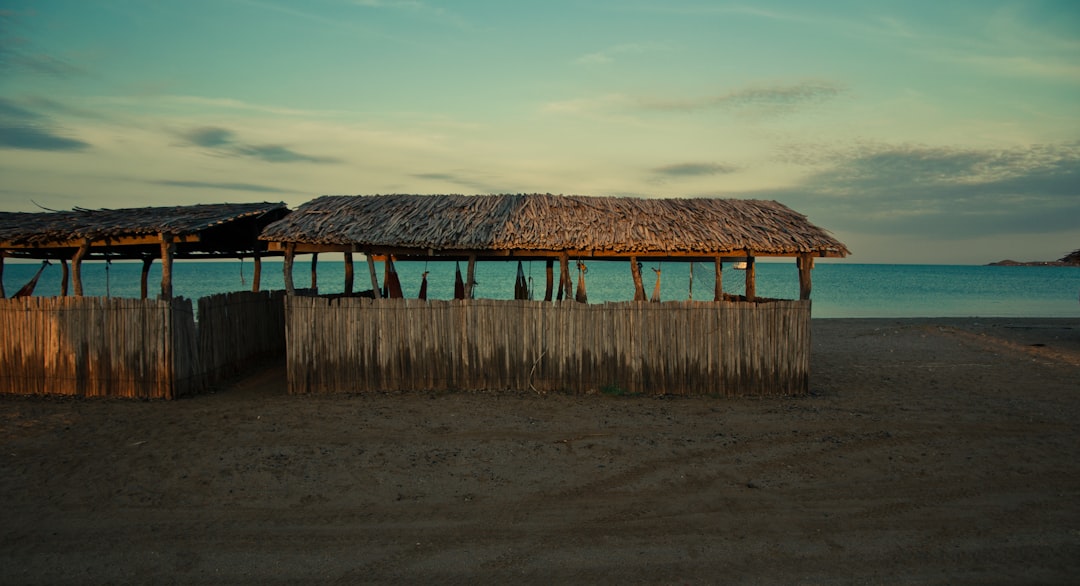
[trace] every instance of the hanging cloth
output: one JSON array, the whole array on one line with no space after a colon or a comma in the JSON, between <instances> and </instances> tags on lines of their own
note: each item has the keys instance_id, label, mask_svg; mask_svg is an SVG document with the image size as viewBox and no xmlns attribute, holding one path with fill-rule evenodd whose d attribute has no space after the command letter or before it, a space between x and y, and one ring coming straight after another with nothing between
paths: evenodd
<instances>
[{"instance_id":1,"label":"hanging cloth","mask_svg":"<svg viewBox=\"0 0 1080 586\"><path fill-rule=\"evenodd\" d=\"M460 264L456 263L456 270L454 290L454 299L465 299L465 287L460 268Z\"/></svg>"},{"instance_id":2,"label":"hanging cloth","mask_svg":"<svg viewBox=\"0 0 1080 586\"><path fill-rule=\"evenodd\" d=\"M385 297L398 299L403 298L403 293L399 278L391 256L387 256L385 263L384 287L386 291Z\"/></svg>"},{"instance_id":3,"label":"hanging cloth","mask_svg":"<svg viewBox=\"0 0 1080 586\"><path fill-rule=\"evenodd\" d=\"M585 281L585 274L587 271L587 267L583 261L577 260L577 266L579 273L579 278L575 298L578 303L587 303L587 297Z\"/></svg>"},{"instance_id":4,"label":"hanging cloth","mask_svg":"<svg viewBox=\"0 0 1080 586\"><path fill-rule=\"evenodd\" d=\"M656 279L654 288L651 299L652 302L659 302L661 299L660 295L661 277L661 268L655 268L651 269L656 273Z\"/></svg>"},{"instance_id":5,"label":"hanging cloth","mask_svg":"<svg viewBox=\"0 0 1080 586\"><path fill-rule=\"evenodd\" d=\"M427 277L429 273L428 271L424 271L422 275L422 280L420 288L418 295L418 299L425 300L427 299L427 295L428 283Z\"/></svg>"},{"instance_id":6,"label":"hanging cloth","mask_svg":"<svg viewBox=\"0 0 1080 586\"><path fill-rule=\"evenodd\" d=\"M527 300L529 297L529 288L525 276L522 263L520 260L517 266L517 274L515 284L514 300Z\"/></svg>"},{"instance_id":7,"label":"hanging cloth","mask_svg":"<svg viewBox=\"0 0 1080 586\"><path fill-rule=\"evenodd\" d=\"M32 278L21 288L12 295L12 298L31 297L38 281L45 268L50 264L48 260L44 260L41 266Z\"/></svg>"}]
</instances>

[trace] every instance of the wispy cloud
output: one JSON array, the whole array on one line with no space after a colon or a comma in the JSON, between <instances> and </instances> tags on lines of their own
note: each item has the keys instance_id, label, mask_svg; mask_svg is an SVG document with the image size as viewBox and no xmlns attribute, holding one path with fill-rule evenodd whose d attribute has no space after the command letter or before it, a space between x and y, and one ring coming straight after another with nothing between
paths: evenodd
<instances>
[{"instance_id":1,"label":"wispy cloud","mask_svg":"<svg viewBox=\"0 0 1080 586\"><path fill-rule=\"evenodd\" d=\"M674 164L651 168L650 172L656 175L671 177L691 177L729 174L735 172L739 169L733 166L714 163L708 163L691 162Z\"/></svg>"},{"instance_id":2,"label":"wispy cloud","mask_svg":"<svg viewBox=\"0 0 1080 586\"><path fill-rule=\"evenodd\" d=\"M469 172L432 172L412 174L410 176L417 179L448 183L461 186L471 190L475 193L488 194L508 193L514 191L497 187L491 183L482 179L479 179Z\"/></svg>"},{"instance_id":3,"label":"wispy cloud","mask_svg":"<svg viewBox=\"0 0 1080 586\"><path fill-rule=\"evenodd\" d=\"M233 131L220 127L200 127L179 133L179 137L183 140L186 145L209 149L217 154L233 156L242 156L273 163L290 163L297 162L320 163L341 163L340 159L332 157L308 155L296 151L284 145L274 144L252 144L238 141Z\"/></svg>"},{"instance_id":4,"label":"wispy cloud","mask_svg":"<svg viewBox=\"0 0 1080 586\"><path fill-rule=\"evenodd\" d=\"M784 115L834 99L846 91L840 84L824 81L807 81L790 84L755 85L707 96L651 98L614 93L594 97L578 98L550 102L541 107L544 112L562 114L600 116L648 112L667 113L694 113L718 110L726 110L759 116Z\"/></svg>"},{"instance_id":5,"label":"wispy cloud","mask_svg":"<svg viewBox=\"0 0 1080 586\"><path fill-rule=\"evenodd\" d=\"M294 193L288 190L263 185L247 183L211 182L176 180L152 180L145 182L149 184L176 187L180 187L204 190L209 189L222 190L243 191L263 193Z\"/></svg>"},{"instance_id":6,"label":"wispy cloud","mask_svg":"<svg viewBox=\"0 0 1080 586\"><path fill-rule=\"evenodd\" d=\"M5 98L0 98L0 148L46 151L79 151L87 149L92 145L83 141L65 136L56 129L56 125L48 116L21 106Z\"/></svg>"},{"instance_id":7,"label":"wispy cloud","mask_svg":"<svg viewBox=\"0 0 1080 586\"><path fill-rule=\"evenodd\" d=\"M586 54L574 59L576 63L584 65L601 65L614 62L619 56L628 55L636 55L660 51L666 51L670 50L670 46L664 43L652 42L646 43L629 43L616 45L591 53Z\"/></svg>"},{"instance_id":8,"label":"wispy cloud","mask_svg":"<svg viewBox=\"0 0 1080 586\"><path fill-rule=\"evenodd\" d=\"M681 112L692 112L720 108L764 108L787 111L804 105L820 103L836 97L844 90L837 83L823 82L802 82L794 84L754 86L714 95L690 98L658 99L642 99L637 103L641 108L651 110Z\"/></svg>"},{"instance_id":9,"label":"wispy cloud","mask_svg":"<svg viewBox=\"0 0 1080 586\"><path fill-rule=\"evenodd\" d=\"M772 197L789 201L817 216L830 218L837 228L855 232L935 237L944 239L1074 230L1080 207L1080 142L998 150L916 145L864 144L852 150L836 149L818 162L827 166L792 188L753 193L754 197Z\"/></svg>"},{"instance_id":10,"label":"wispy cloud","mask_svg":"<svg viewBox=\"0 0 1080 586\"><path fill-rule=\"evenodd\" d=\"M37 47L28 38L18 35L15 31L21 26L24 19L33 16L34 12L30 10L22 11L10 10L0 10L0 71L10 74L20 74L41 75L59 78L67 78L83 74L82 69L66 60Z\"/></svg>"}]
</instances>

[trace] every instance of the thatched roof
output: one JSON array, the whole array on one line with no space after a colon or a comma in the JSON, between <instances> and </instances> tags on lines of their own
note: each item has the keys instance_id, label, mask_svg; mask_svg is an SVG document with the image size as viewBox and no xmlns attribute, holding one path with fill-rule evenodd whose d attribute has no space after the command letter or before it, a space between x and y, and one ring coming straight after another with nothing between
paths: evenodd
<instances>
[{"instance_id":1,"label":"thatched roof","mask_svg":"<svg viewBox=\"0 0 1080 586\"><path fill-rule=\"evenodd\" d=\"M1076 264L1080 265L1080 249L1077 249L1060 259L1060 262L1071 264Z\"/></svg>"},{"instance_id":2,"label":"thatched roof","mask_svg":"<svg viewBox=\"0 0 1080 586\"><path fill-rule=\"evenodd\" d=\"M359 251L395 249L426 251L467 251L521 255L571 252L616 255L706 255L725 254L847 256L848 249L824 230L808 222L806 217L775 201L724 199L655 199L534 194L481 196L435 195L324 196L304 204L286 218L268 226L260 237L265 240L312 245L350 246Z\"/></svg>"},{"instance_id":3,"label":"thatched roof","mask_svg":"<svg viewBox=\"0 0 1080 586\"><path fill-rule=\"evenodd\" d=\"M189 245L190 250L226 252L250 250L259 245L257 236L262 227L289 214L285 203L262 203L241 204L206 204L183 206L116 209L76 209L69 211L30 213L0 212L0 248L25 256L54 256L61 253L55 250L74 247L88 240L96 247L148 246L160 241L160 234L168 234ZM122 249L117 254L126 255Z\"/></svg>"}]
</instances>

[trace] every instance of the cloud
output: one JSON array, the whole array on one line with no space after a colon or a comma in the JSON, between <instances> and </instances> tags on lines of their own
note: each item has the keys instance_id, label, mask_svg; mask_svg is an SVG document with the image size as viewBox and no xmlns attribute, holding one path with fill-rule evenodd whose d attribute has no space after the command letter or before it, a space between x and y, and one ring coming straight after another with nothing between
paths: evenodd
<instances>
[{"instance_id":1,"label":"cloud","mask_svg":"<svg viewBox=\"0 0 1080 586\"><path fill-rule=\"evenodd\" d=\"M778 198L818 218L827 218L832 227L858 233L904 235L914 238L960 239L1075 230L1080 211L1080 142L994 150L918 145L865 144L852 151L836 150L827 158L832 160L800 184L785 189L752 193L754 197Z\"/></svg>"},{"instance_id":2,"label":"cloud","mask_svg":"<svg viewBox=\"0 0 1080 586\"><path fill-rule=\"evenodd\" d=\"M264 193L294 193L291 191L268 186L246 183L227 183L195 181L173 180L153 180L146 183L157 185L198 189L208 189L223 190L244 191Z\"/></svg>"},{"instance_id":3,"label":"cloud","mask_svg":"<svg viewBox=\"0 0 1080 586\"><path fill-rule=\"evenodd\" d=\"M218 127L198 127L178 134L187 145L210 149L221 154L247 157L273 163L289 163L298 162L321 163L341 163L340 159L333 157L317 156L300 153L284 145L272 144L250 144L237 141L235 133L229 129Z\"/></svg>"},{"instance_id":4,"label":"cloud","mask_svg":"<svg viewBox=\"0 0 1080 586\"><path fill-rule=\"evenodd\" d=\"M737 171L737 167L713 163L678 163L654 168L649 170L654 174L670 177L687 177L717 175L732 173Z\"/></svg>"},{"instance_id":5,"label":"cloud","mask_svg":"<svg viewBox=\"0 0 1080 586\"><path fill-rule=\"evenodd\" d=\"M465 173L428 172L430 173L419 173L410 175L414 178L433 181L450 183L462 186L474 191L476 193L494 194L505 193L510 193L514 191L496 187L482 180L477 179Z\"/></svg>"},{"instance_id":6,"label":"cloud","mask_svg":"<svg viewBox=\"0 0 1080 586\"><path fill-rule=\"evenodd\" d=\"M693 98L673 99L652 99L639 101L639 107L648 110L690 112L720 108L768 108L782 110L790 110L802 105L820 103L836 97L843 91L839 85L829 82L802 82L798 84L751 87L716 95Z\"/></svg>"},{"instance_id":7,"label":"cloud","mask_svg":"<svg viewBox=\"0 0 1080 586\"><path fill-rule=\"evenodd\" d=\"M25 16L35 16L32 10L21 12L14 10L1 10L0 15L0 71L8 73L18 73L63 78L67 78L83 74L83 70L60 58L38 50L29 39L13 33L12 29L18 27Z\"/></svg>"},{"instance_id":8,"label":"cloud","mask_svg":"<svg viewBox=\"0 0 1080 586\"><path fill-rule=\"evenodd\" d=\"M666 44L651 42L649 43L631 43L615 45L601 50L578 57L574 62L583 65L601 65L613 62L618 56L623 55L642 54L650 52L667 50L671 49Z\"/></svg>"},{"instance_id":9,"label":"cloud","mask_svg":"<svg viewBox=\"0 0 1080 586\"><path fill-rule=\"evenodd\" d=\"M749 111L761 114L784 114L793 112L801 108L822 103L837 97L845 91L841 85L824 81L808 82L790 84L748 87L720 94L706 96L662 99L635 97L617 93L588 98L580 98L549 102L543 106L543 111L555 113L582 115L610 114L616 112L693 113L712 110L728 110Z\"/></svg>"},{"instance_id":10,"label":"cloud","mask_svg":"<svg viewBox=\"0 0 1080 586\"><path fill-rule=\"evenodd\" d=\"M0 98L0 148L47 151L79 151L89 148L90 144L80 140L64 136L55 129L52 120L43 114L23 107L5 98Z\"/></svg>"}]
</instances>

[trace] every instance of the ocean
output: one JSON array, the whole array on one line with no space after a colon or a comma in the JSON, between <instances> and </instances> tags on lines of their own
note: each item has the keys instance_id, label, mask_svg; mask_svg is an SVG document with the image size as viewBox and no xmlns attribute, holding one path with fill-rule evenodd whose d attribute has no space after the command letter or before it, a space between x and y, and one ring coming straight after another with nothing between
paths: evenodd
<instances>
[{"instance_id":1,"label":"ocean","mask_svg":"<svg viewBox=\"0 0 1080 586\"><path fill-rule=\"evenodd\" d=\"M1080 267L856 264L818 260L813 271L812 315L817 318L872 317L1049 317L1080 318ZM254 264L250 261L179 261L174 264L174 294L194 299L221 292L250 290ZM643 263L642 275L647 295L651 296L659 268L662 300L712 299L715 271L711 263ZM94 296L139 297L140 262L117 262L110 263L92 262L83 265L84 294ZM630 300L634 293L628 262L587 261L586 287L590 303ZM406 297L416 297L424 270L429 272L428 297L434 299L453 298L455 262L401 262L395 263ZM761 262L757 264L757 296L792 299L798 298L798 275L794 262ZM493 261L477 264L476 298L512 299L518 263ZM344 262L321 258L317 264L317 282L320 293L342 293L344 286ZM4 264L3 283L9 297L32 277L40 265L9 260ZM263 261L261 286L264 290L284 288L281 259ZM58 295L62 268L55 263L44 270L34 295ZM543 298L545 283L544 262L524 262L523 269L539 300ZM723 278L725 292L743 294L745 273L725 264ZM310 262L303 258L294 265L294 283L298 288L310 285ZM366 262L355 263L355 290L371 289ZM149 285L151 297L160 292L160 262L152 266ZM571 262L571 273L576 287L579 273ZM376 263L381 283L382 263ZM460 263L463 275L467 265Z\"/></svg>"}]
</instances>

